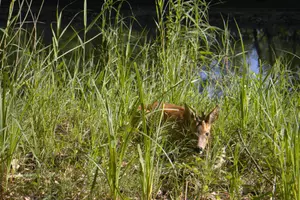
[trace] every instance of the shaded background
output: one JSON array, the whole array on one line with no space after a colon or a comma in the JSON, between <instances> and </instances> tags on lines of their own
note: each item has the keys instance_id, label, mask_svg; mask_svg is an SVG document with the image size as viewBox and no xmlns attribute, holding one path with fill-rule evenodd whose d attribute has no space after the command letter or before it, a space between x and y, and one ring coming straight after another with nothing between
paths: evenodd
<instances>
[{"instance_id":1,"label":"shaded background","mask_svg":"<svg viewBox=\"0 0 300 200\"><path fill-rule=\"evenodd\" d=\"M216 0L206 1L210 3L210 20L213 25L220 25L220 12L224 16L234 17L245 26L262 26L270 24L268 23L277 24L284 24L288 26L300 26L300 15L299 0L284 0L286 1L278 0L229 0L222 2ZM131 9L141 24L142 26L153 27L153 18L155 18L155 0L128 0L129 5L124 2L122 9L123 13L128 13ZM55 13L57 6L61 9L65 7L68 9L64 10L71 16L83 9L83 0L45 0L42 12L39 19L45 23L50 23L51 21L55 21ZM0 0L0 26L3 27L6 21L7 14L10 1L6 0ZM88 9L92 12L100 12L103 0L88 0ZM33 0L32 7L33 12L37 12L42 2L41 0Z\"/></svg>"},{"instance_id":2,"label":"shaded background","mask_svg":"<svg viewBox=\"0 0 300 200\"><path fill-rule=\"evenodd\" d=\"M249 52L249 59L250 67L253 71L258 72L259 64L259 60L268 61L264 68L268 69L274 64L275 58L278 54L275 49L281 49L291 52L296 55L299 55L300 34L300 13L299 0L239 0L229 0L222 2L215 0L207 1L210 6L209 13L209 21L211 25L224 29L224 19L228 22L228 26L231 34L239 38L235 20L241 30L246 48ZM63 10L62 21L62 26L66 25L72 20L73 16L83 10L83 0L45 0L42 11L38 17L40 29L43 32L45 43L52 43L50 24L55 25L56 21L56 10ZM122 4L121 12L123 16L135 16L139 23L134 23L133 30L140 31L147 29L150 35L155 37L156 31L156 26L155 22L156 14L155 0L128 0ZM88 20L91 21L101 10L102 5L104 1L100 0L87 0L89 13ZM0 27L5 27L6 24L10 1L5 0L0 0ZM43 1L37 0L33 0L31 7L33 18L37 15ZM83 29L83 14L81 13L73 21L72 26L79 30ZM297 72L300 62L292 56L293 62L290 68ZM26 6L23 6L23 13L27 10ZM17 2L14 10L18 10ZM130 17L126 19L130 22Z\"/></svg>"}]
</instances>

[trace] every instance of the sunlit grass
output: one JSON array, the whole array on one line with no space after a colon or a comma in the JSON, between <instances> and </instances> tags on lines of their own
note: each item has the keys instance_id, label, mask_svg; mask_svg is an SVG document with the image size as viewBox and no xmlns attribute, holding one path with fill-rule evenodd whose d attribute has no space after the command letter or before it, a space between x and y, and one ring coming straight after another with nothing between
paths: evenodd
<instances>
[{"instance_id":1,"label":"sunlit grass","mask_svg":"<svg viewBox=\"0 0 300 200\"><path fill-rule=\"evenodd\" d=\"M52 43L46 46L36 33L37 29L24 29L24 24L19 22L19 13L15 16L10 15L6 26L0 33L1 80L0 145L0 168L1 194L4 198L18 198L22 197L66 199L152 199L157 198L184 199L194 199L214 197L222 199L240 199L247 196L253 198L300 199L299 89L299 85L294 84L295 72L291 71L284 58L277 58L275 64L267 73L251 74L248 69L245 50L241 42L234 43L226 31L210 26L207 21L207 5L201 1L189 2L169 1L169 8L165 9L164 1L157 1L157 37L150 39L145 36L146 32L135 32L130 24L125 23L119 10L113 7L115 1L106 1L100 14L88 25L88 13L86 9L75 17L83 17L83 30L77 30L72 27L72 21L66 26L60 24L64 11L57 11L57 22L52 25ZM172 124L162 123L162 113L157 111L149 113L136 111L139 105L145 106L155 101L169 102L182 105L186 103L199 112L209 112L217 103L221 108L220 116L213 127L213 137L204 155L196 154L190 146L196 143L193 137L171 142L169 135ZM223 94L220 98L212 97L206 89L200 95L198 85L204 85L198 73L205 69L210 76L214 76L212 63L216 63L222 72L213 83L208 81L207 86L218 88ZM228 66L227 61L240 56L241 66ZM235 45L242 45L241 52L235 52Z\"/></svg>"}]
</instances>

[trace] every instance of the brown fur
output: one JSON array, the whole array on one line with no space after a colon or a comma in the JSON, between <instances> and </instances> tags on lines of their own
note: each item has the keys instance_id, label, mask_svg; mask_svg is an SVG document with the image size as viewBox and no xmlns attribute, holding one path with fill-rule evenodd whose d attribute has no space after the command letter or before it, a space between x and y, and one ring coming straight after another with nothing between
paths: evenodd
<instances>
[{"instance_id":1,"label":"brown fur","mask_svg":"<svg viewBox=\"0 0 300 200\"><path fill-rule=\"evenodd\" d=\"M177 105L168 103L162 103L156 102L145 107L147 113L157 109L162 109L164 113L164 119L166 120L170 119L175 120L179 127L180 127L186 130L188 126L189 132L197 133L198 137L198 142L197 147L201 153L204 150L210 138L210 133L211 127L215 120L217 119L219 111L219 107L217 106L207 115L199 116L186 105L184 107L182 106ZM141 110L141 106L140 105L139 110Z\"/></svg>"}]
</instances>

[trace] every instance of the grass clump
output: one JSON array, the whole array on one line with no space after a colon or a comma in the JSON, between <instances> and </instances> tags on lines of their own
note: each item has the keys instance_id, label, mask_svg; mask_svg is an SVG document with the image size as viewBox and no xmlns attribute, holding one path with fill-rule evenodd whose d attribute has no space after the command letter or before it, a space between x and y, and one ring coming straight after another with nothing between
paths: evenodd
<instances>
[{"instance_id":1,"label":"grass clump","mask_svg":"<svg viewBox=\"0 0 300 200\"><path fill-rule=\"evenodd\" d=\"M114 1L106 1L101 12L89 23L86 5L88 1L84 1L84 11L75 16L83 18L83 28L78 30L72 27L72 22L64 27L60 22L64 11L57 11L57 23L52 25L52 44L45 45L36 28L26 29L19 12L13 15L14 0L12 1L6 27L0 31L1 82L0 143L1 147L0 190L2 198L109 199L200 199L217 198L224 199L261 198L300 199L299 152L299 86L295 84L297 75L290 68L284 58L278 57L271 69L265 73L251 74L246 63L245 50L242 45L242 53L235 52L235 42L229 39L228 32L209 25L207 17L207 4L202 1L169 1L167 5L158 0L156 8L157 14L157 36L149 40L143 32L136 32L126 23ZM187 146L197 142L189 138L170 144L168 124L161 123L162 115L158 112L146 113L142 111L136 123L132 123L136 117L138 107L155 101L169 102L182 105L186 103L199 111L209 111L218 103L222 110L213 130L214 136L205 155L200 156ZM204 83L198 74L202 71L213 77L216 66L221 71L211 83ZM217 88L223 95L218 98L210 96L209 87ZM242 64L238 66L227 65L237 60ZM199 86L206 86L203 92L199 94ZM241 54L243 59L233 59ZM132 23L138 23L132 16Z\"/></svg>"}]
</instances>

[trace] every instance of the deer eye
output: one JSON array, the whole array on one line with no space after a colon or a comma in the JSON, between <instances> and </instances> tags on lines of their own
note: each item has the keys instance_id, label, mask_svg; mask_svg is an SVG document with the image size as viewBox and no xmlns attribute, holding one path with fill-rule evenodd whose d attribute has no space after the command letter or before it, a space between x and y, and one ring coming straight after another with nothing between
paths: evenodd
<instances>
[{"instance_id":1,"label":"deer eye","mask_svg":"<svg viewBox=\"0 0 300 200\"><path fill-rule=\"evenodd\" d=\"M204 134L207 136L209 136L209 133L207 132Z\"/></svg>"}]
</instances>

